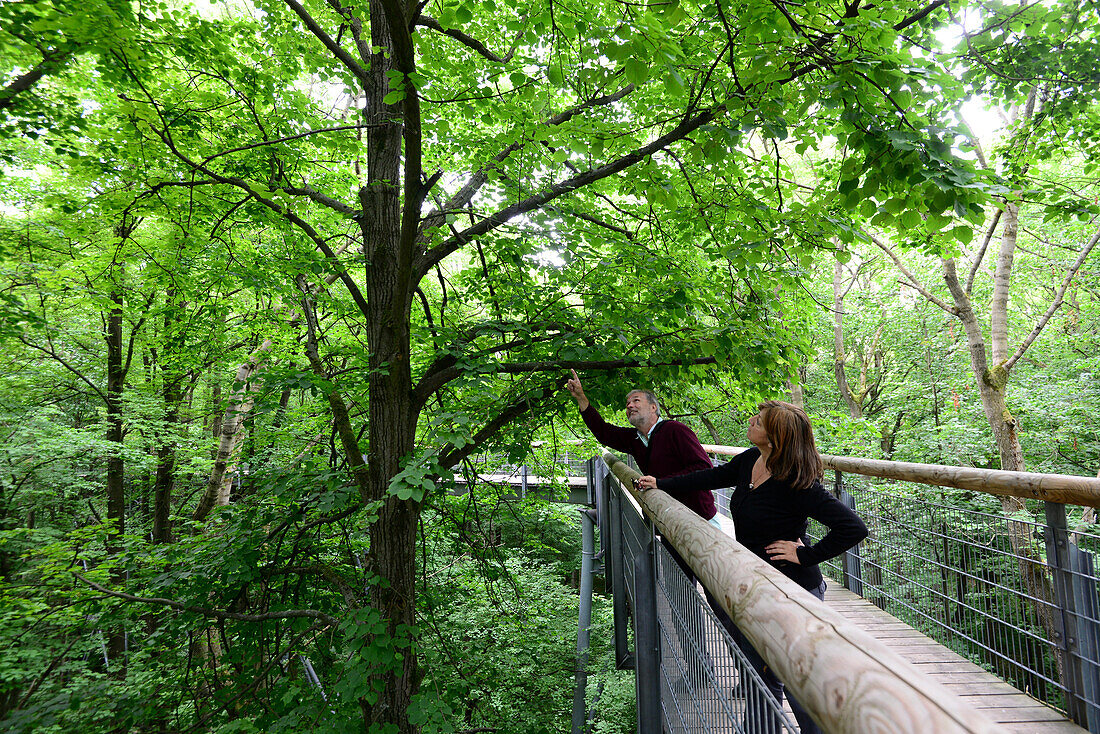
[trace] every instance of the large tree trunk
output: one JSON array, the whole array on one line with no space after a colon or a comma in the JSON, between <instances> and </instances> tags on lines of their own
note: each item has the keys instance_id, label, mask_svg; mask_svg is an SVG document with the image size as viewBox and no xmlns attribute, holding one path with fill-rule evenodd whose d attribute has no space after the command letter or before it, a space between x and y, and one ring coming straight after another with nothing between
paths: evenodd
<instances>
[{"instance_id":1,"label":"large tree trunk","mask_svg":"<svg viewBox=\"0 0 1100 734\"><path fill-rule=\"evenodd\" d=\"M154 488L154 503L152 536L154 543L165 543L172 541L172 533L170 516L171 508L171 500L174 488L174 477L176 453L176 433L178 429L182 392L179 380L166 380L163 389L163 399L165 403L165 428L157 449L157 464Z\"/></svg>"},{"instance_id":2,"label":"large tree trunk","mask_svg":"<svg viewBox=\"0 0 1100 734\"><path fill-rule=\"evenodd\" d=\"M169 289L166 295L166 307L164 319L164 346L161 358L162 397L165 411L164 426L157 448L157 464L154 488L153 535L153 543L171 542L171 529L170 516L180 412L183 399L182 378L177 362L181 346L180 327L175 321L179 306L175 289Z\"/></svg>"},{"instance_id":3,"label":"large tree trunk","mask_svg":"<svg viewBox=\"0 0 1100 734\"><path fill-rule=\"evenodd\" d=\"M105 338L107 353L106 418L106 441L112 446L107 461L107 518L110 524L107 540L107 550L110 555L120 552L122 547L122 536L125 532L125 497L123 445L124 435L124 422L122 400L127 367L124 358L124 348L122 332L124 297L124 263L117 259L121 252L121 246L111 266L111 291L109 295L111 306L105 321ZM111 672L116 675L124 674L125 637L123 630L113 629L108 636L107 646L109 660L116 661ZM123 242L130 237L141 221L125 215L115 229L116 236ZM121 580L122 569L116 571L116 580Z\"/></svg>"},{"instance_id":4,"label":"large tree trunk","mask_svg":"<svg viewBox=\"0 0 1100 734\"><path fill-rule=\"evenodd\" d=\"M382 501L377 521L370 528L369 567L387 582L371 587L371 603L387 622L387 634L396 640L408 639L415 624L415 543L421 503L388 494L389 480L401 471L401 459L413 452L417 419L412 401L409 328L412 299L414 293L412 231L402 238L401 169L403 122L402 108L382 103L390 85L386 74L395 66L395 34L403 34L402 42L409 42L407 27L403 18L393 17L395 4L386 0L370 0L372 54L363 120L367 127L367 185L359 191L365 215L361 220L365 260L370 264L366 273L366 295L370 317L366 330L371 352L368 385L369 451L367 481L369 498ZM376 702L363 702L368 725L392 724L403 734L415 731L407 719L411 697L417 693L420 676L413 646L402 649L403 658L381 673L384 685Z\"/></svg>"}]
</instances>

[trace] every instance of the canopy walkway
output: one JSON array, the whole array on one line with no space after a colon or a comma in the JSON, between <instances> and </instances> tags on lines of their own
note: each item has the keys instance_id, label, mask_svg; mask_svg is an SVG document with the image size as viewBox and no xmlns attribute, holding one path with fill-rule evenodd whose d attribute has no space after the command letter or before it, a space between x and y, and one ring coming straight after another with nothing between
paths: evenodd
<instances>
[{"instance_id":1,"label":"canopy walkway","mask_svg":"<svg viewBox=\"0 0 1100 734\"><path fill-rule=\"evenodd\" d=\"M597 509L583 514L586 547L573 730L582 733L595 713L585 698L586 576L601 571L613 596L617 666L636 671L638 732L798 732L788 709L779 706L737 649L696 585L690 584L656 536L672 544L734 622L826 732L1014 732L1034 734L1100 731L1100 618L1093 558L1100 545L1080 508L1100 506L1100 479L868 461L826 455L826 466L835 472L834 492L862 516L871 530L869 539L824 570L831 578L824 605L662 491L637 493L630 487L636 472L610 453L588 465L588 502ZM1045 524L1020 515L1006 516L996 495L1041 500ZM709 446L711 453L730 456L742 449ZM724 512L729 499L717 498Z\"/></svg>"}]
</instances>

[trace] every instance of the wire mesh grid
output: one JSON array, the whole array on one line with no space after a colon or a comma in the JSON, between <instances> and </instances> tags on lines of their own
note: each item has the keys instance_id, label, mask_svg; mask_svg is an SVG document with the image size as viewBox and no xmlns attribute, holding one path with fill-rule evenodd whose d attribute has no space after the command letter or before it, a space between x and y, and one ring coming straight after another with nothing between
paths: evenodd
<instances>
[{"instance_id":1,"label":"wire mesh grid","mask_svg":"<svg viewBox=\"0 0 1100 734\"><path fill-rule=\"evenodd\" d=\"M687 576L663 545L655 542L660 704L663 731L687 734L745 734L797 732L797 727L764 684L708 604L699 585ZM634 567L630 560L648 552L647 547L653 540L653 531L631 503L620 496L611 506L620 513L623 555L628 561L622 564L631 606L636 605Z\"/></svg>"},{"instance_id":2,"label":"wire mesh grid","mask_svg":"<svg viewBox=\"0 0 1100 734\"><path fill-rule=\"evenodd\" d=\"M1065 564L1051 563L1048 541L1057 542L1056 534L1029 511L1004 515L999 497L923 486L907 486L903 491L875 485L864 477L844 476L844 486L872 534L860 549L862 593L869 601L960 654L980 664L1020 690L1063 711L1085 705L1088 717L1100 720L1097 695L1098 647L1097 578L1093 563L1100 536L1084 531L1065 534ZM839 558L827 565L836 579L843 576ZM820 538L820 526L810 528Z\"/></svg>"}]
</instances>

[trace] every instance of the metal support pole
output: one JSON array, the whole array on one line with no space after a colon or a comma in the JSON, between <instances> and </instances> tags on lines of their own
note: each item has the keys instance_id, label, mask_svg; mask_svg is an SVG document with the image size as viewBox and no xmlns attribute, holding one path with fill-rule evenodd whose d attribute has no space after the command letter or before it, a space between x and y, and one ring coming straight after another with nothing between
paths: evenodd
<instances>
[{"instance_id":1,"label":"metal support pole","mask_svg":"<svg viewBox=\"0 0 1100 734\"><path fill-rule=\"evenodd\" d=\"M1075 607L1073 574L1068 530L1064 505L1045 501L1047 561L1051 571L1057 609L1054 615L1055 641L1063 664L1064 678L1062 682L1067 691L1067 712L1076 723L1082 726L1087 725L1088 711L1077 628L1079 612Z\"/></svg>"},{"instance_id":2,"label":"metal support pole","mask_svg":"<svg viewBox=\"0 0 1100 734\"><path fill-rule=\"evenodd\" d=\"M580 577L579 604L579 618L575 675L575 694L572 715L572 734L583 734L586 720L586 698L587 678L586 667L588 658L589 638L591 623L593 580L593 557L595 553L595 510L586 508L581 510L582 530L582 565Z\"/></svg>"},{"instance_id":3,"label":"metal support pole","mask_svg":"<svg viewBox=\"0 0 1100 734\"><path fill-rule=\"evenodd\" d=\"M662 730L660 698L660 653L657 616L655 540L652 535L646 545L634 558L635 582L635 603L637 612L634 616L635 623L637 734L660 734Z\"/></svg>"}]
</instances>

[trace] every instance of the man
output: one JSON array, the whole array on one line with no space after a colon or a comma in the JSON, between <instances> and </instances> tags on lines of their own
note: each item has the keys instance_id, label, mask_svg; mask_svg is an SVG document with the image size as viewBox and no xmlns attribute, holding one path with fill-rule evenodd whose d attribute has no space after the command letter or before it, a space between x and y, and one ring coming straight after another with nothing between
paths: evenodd
<instances>
[{"instance_id":1,"label":"man","mask_svg":"<svg viewBox=\"0 0 1100 734\"><path fill-rule=\"evenodd\" d=\"M651 391L635 389L628 393L626 399L626 414L632 428L617 426L607 423L586 397L580 380L575 370L571 370L572 375L564 386L576 400L583 420L594 436L607 447L630 454L636 461L642 474L662 478L679 475L702 469L710 469L712 464L695 433L686 425L677 421L661 419L659 401ZM717 513L711 490L686 490L672 496L709 522ZM684 568L682 561L676 556L678 563Z\"/></svg>"},{"instance_id":2,"label":"man","mask_svg":"<svg viewBox=\"0 0 1100 734\"><path fill-rule=\"evenodd\" d=\"M584 394L583 387L575 370L571 370L572 375L564 386L576 400L582 419L593 434L604 446L633 455L643 475L664 478L712 468L712 464L694 431L682 422L661 419L659 402L652 391L634 389L626 395L626 412L631 428L612 425L606 422ZM702 619L695 605L689 605L684 623L676 622L686 671L683 679L674 685L677 693L693 696L712 686L713 663L705 649ZM669 494L706 520L717 526L714 497L710 490L685 490ZM695 589L696 577L686 562L663 537L661 542L684 574L690 587ZM721 622L730 619L710 592L704 589L706 600Z\"/></svg>"}]
</instances>

